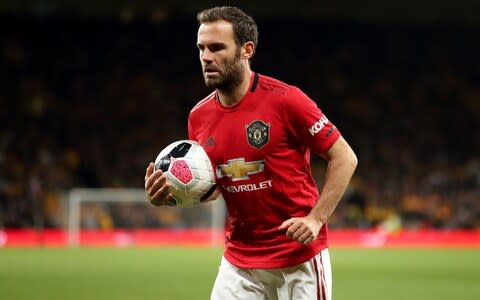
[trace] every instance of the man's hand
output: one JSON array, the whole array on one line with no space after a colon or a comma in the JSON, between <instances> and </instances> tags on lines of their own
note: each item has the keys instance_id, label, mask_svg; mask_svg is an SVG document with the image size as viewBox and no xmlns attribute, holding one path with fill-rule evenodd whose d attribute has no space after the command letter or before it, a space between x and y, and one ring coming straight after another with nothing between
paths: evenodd
<instances>
[{"instance_id":1,"label":"man's hand","mask_svg":"<svg viewBox=\"0 0 480 300\"><path fill-rule=\"evenodd\" d=\"M145 179L145 189L147 197L152 204L157 206L164 205L174 205L174 201L173 196L170 192L169 187L166 176L163 174L162 170L158 170L154 171L154 164L150 163L146 170Z\"/></svg>"},{"instance_id":2,"label":"man's hand","mask_svg":"<svg viewBox=\"0 0 480 300\"><path fill-rule=\"evenodd\" d=\"M312 216L309 215L304 217L297 217L291 218L283 222L279 228L281 230L286 230L286 236L296 241L305 245L309 244L318 237L321 228L323 224L321 221L317 220Z\"/></svg>"}]
</instances>

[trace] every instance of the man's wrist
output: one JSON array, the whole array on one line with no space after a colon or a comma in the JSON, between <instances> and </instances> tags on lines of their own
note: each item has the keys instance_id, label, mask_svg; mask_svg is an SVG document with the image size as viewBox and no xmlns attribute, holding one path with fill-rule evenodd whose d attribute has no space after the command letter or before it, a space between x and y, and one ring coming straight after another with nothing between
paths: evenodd
<instances>
[{"instance_id":1,"label":"man's wrist","mask_svg":"<svg viewBox=\"0 0 480 300\"><path fill-rule=\"evenodd\" d=\"M317 213L312 210L309 215L317 222L323 224L327 222L328 217L321 213L317 212Z\"/></svg>"}]
</instances>

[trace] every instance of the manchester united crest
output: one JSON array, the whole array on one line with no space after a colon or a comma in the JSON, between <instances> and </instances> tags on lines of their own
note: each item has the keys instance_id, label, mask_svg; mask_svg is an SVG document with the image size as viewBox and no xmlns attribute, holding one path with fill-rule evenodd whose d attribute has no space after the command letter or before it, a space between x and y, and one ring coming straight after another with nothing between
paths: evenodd
<instances>
[{"instance_id":1,"label":"manchester united crest","mask_svg":"<svg viewBox=\"0 0 480 300\"><path fill-rule=\"evenodd\" d=\"M252 146L258 149L262 148L262 147L268 143L269 139L269 134L270 124L268 124L260 120L254 120L248 125L246 125L246 132L248 143Z\"/></svg>"}]
</instances>

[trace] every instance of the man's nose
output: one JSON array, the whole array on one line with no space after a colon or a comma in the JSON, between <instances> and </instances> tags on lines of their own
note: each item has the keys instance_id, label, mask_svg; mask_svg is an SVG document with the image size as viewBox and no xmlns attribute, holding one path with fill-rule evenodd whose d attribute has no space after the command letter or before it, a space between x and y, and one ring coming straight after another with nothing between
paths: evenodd
<instances>
[{"instance_id":1,"label":"man's nose","mask_svg":"<svg viewBox=\"0 0 480 300\"><path fill-rule=\"evenodd\" d=\"M213 60L213 56L212 52L207 49L206 49L202 52L201 59L206 62L211 62Z\"/></svg>"}]
</instances>

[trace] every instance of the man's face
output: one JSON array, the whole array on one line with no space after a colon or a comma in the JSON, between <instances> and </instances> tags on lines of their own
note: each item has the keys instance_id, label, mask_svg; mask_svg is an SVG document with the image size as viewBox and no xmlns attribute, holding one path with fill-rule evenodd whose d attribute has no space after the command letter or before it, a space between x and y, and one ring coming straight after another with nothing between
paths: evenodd
<instances>
[{"instance_id":1,"label":"man's face","mask_svg":"<svg viewBox=\"0 0 480 300\"><path fill-rule=\"evenodd\" d=\"M240 47L236 46L232 25L224 20L214 22L201 24L198 31L197 46L199 50L200 60L202 67L203 74L206 85L210 88L216 88L222 90L231 90L241 82L242 70L242 62L240 58Z\"/></svg>"}]
</instances>

